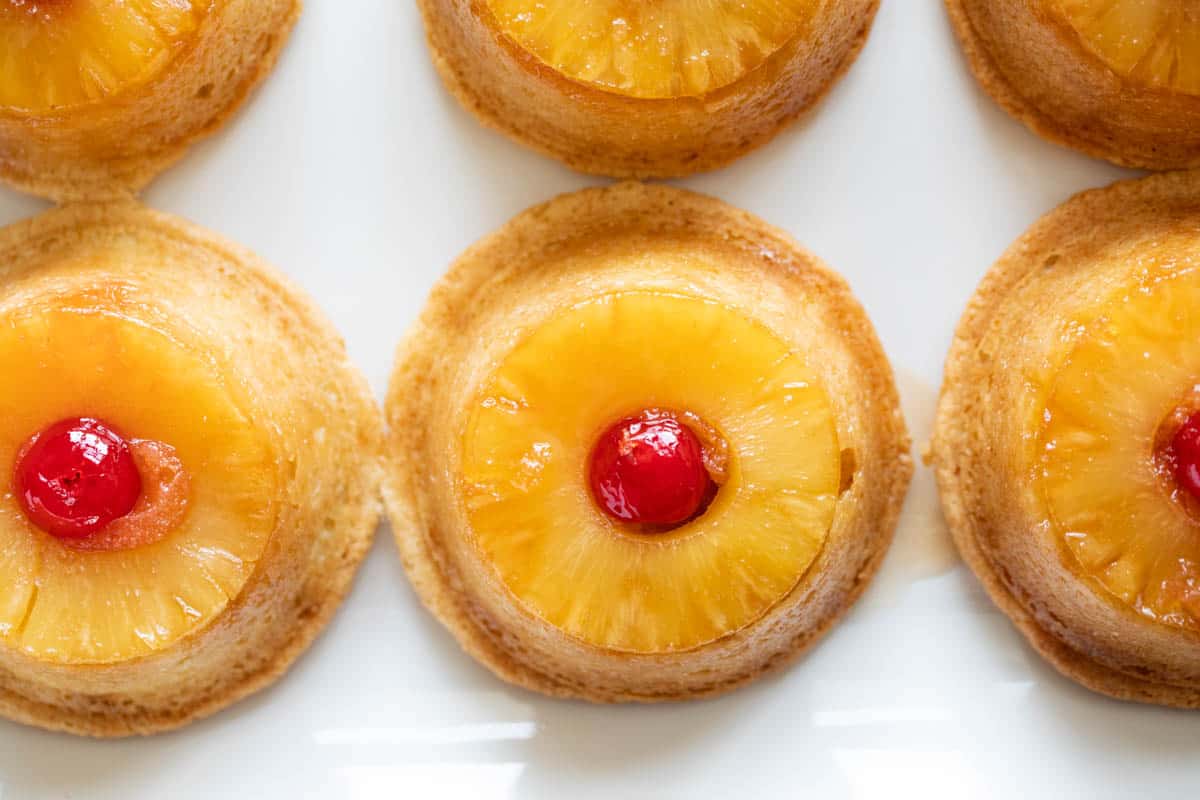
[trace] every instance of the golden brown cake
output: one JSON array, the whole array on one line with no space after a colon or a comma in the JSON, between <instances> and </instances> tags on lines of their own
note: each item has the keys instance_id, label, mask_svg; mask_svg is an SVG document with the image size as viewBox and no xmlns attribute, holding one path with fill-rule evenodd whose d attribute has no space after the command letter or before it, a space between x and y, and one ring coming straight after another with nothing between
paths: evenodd
<instances>
[{"instance_id":1,"label":"golden brown cake","mask_svg":"<svg viewBox=\"0 0 1200 800\"><path fill-rule=\"evenodd\" d=\"M852 62L866 39L879 0L752 0L657 0L653 3L618 0L420 0L434 61L448 87L482 122L581 171L618 177L676 177L720 167L767 141L821 97Z\"/></svg>"},{"instance_id":2,"label":"golden brown cake","mask_svg":"<svg viewBox=\"0 0 1200 800\"><path fill-rule=\"evenodd\" d=\"M194 140L218 129L271 68L301 8L297 0L0 0L0 180L27 191L57 200L108 199L136 192L179 157Z\"/></svg>"},{"instance_id":3,"label":"golden brown cake","mask_svg":"<svg viewBox=\"0 0 1200 800\"><path fill-rule=\"evenodd\" d=\"M1065 674L1092 689L1118 698L1183 707L1200 706L1200 375L1200 173L1175 173L1122 183L1078 195L1034 225L989 271L964 314L948 358L932 453L946 516L960 551L994 599L1039 652Z\"/></svg>"},{"instance_id":4,"label":"golden brown cake","mask_svg":"<svg viewBox=\"0 0 1200 800\"><path fill-rule=\"evenodd\" d=\"M887 548L911 473L909 444L889 366L867 318L843 281L786 235L714 199L666 187L624 184L567 195L524 213L462 255L437 286L401 349L385 407L390 426L390 474L384 493L405 567L421 599L471 654L509 682L546 693L602 701L679 700L726 691L793 660L831 626L865 588Z\"/></svg>"},{"instance_id":5,"label":"golden brown cake","mask_svg":"<svg viewBox=\"0 0 1200 800\"><path fill-rule=\"evenodd\" d=\"M1122 165L1150 169L1171 169L1200 166L1200 6L1192 0L946 0L954 24L975 75L986 90L1007 110L1045 138Z\"/></svg>"},{"instance_id":6,"label":"golden brown cake","mask_svg":"<svg viewBox=\"0 0 1200 800\"><path fill-rule=\"evenodd\" d=\"M0 364L6 390L0 396L0 461L8 483L0 497L0 715L30 724L98 737L167 730L211 713L277 679L330 620L369 545L379 514L383 421L365 381L350 364L341 340L308 299L251 254L179 220L124 202L66 207L0 231Z\"/></svg>"}]
</instances>

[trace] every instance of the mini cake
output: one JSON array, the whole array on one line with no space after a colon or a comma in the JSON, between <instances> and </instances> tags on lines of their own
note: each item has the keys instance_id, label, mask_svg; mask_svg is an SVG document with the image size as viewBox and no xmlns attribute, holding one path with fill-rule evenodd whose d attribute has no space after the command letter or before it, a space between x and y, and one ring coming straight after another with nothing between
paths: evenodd
<instances>
[{"instance_id":1,"label":"mini cake","mask_svg":"<svg viewBox=\"0 0 1200 800\"><path fill-rule=\"evenodd\" d=\"M1200 166L1200 6L1192 0L947 0L948 8L975 75L987 91L1011 113L1046 138L1121 165L1151 169L1170 169Z\"/></svg>"},{"instance_id":2,"label":"mini cake","mask_svg":"<svg viewBox=\"0 0 1200 800\"><path fill-rule=\"evenodd\" d=\"M671 188L627 184L565 196L526 212L464 254L437 287L401 350L387 400L391 467L385 495L404 564L421 599L469 652L507 681L549 694L600 701L673 700L723 692L789 662L818 639L862 592L886 551L911 472L909 444L888 364L868 320L843 281L783 234L715 200Z\"/></svg>"},{"instance_id":3,"label":"mini cake","mask_svg":"<svg viewBox=\"0 0 1200 800\"><path fill-rule=\"evenodd\" d=\"M192 140L217 130L271 68L300 10L298 0L0 0L0 179L26 191L59 200L112 198L137 191L184 152Z\"/></svg>"},{"instance_id":4,"label":"mini cake","mask_svg":"<svg viewBox=\"0 0 1200 800\"><path fill-rule=\"evenodd\" d=\"M202 717L268 684L280 675L331 618L368 546L381 509L382 420L364 379L352 368L339 338L310 302L252 255L180 221L127 202L73 206L0 230L0 372L7 388L0 396L0 459L8 485L0 498L0 714L25 723L99 737L156 732Z\"/></svg>"},{"instance_id":5,"label":"mini cake","mask_svg":"<svg viewBox=\"0 0 1200 800\"><path fill-rule=\"evenodd\" d=\"M660 0L650 3L619 0L420 0L435 64L452 92L486 124L583 172L623 177L679 176L720 167L772 138L786 124L818 101L856 56L866 38L879 1L763 0Z\"/></svg>"},{"instance_id":6,"label":"mini cake","mask_svg":"<svg viewBox=\"0 0 1200 800\"><path fill-rule=\"evenodd\" d=\"M1122 699L1200 708L1200 314L1200 173L1176 173L1123 183L1079 195L1038 222L991 269L967 309L948 358L932 453L946 515L960 551L1001 609L1009 615L1035 648L1064 674L1097 691Z\"/></svg>"}]
</instances>

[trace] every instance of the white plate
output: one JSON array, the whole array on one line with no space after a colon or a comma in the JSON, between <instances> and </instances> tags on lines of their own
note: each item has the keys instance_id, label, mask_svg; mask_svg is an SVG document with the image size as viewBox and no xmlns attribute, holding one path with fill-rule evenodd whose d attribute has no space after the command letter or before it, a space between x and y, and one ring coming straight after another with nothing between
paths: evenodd
<instances>
[{"instance_id":1,"label":"white plate","mask_svg":"<svg viewBox=\"0 0 1200 800\"><path fill-rule=\"evenodd\" d=\"M405 581L387 528L382 529L352 594L325 636L278 685L205 722L150 740L93 742L0 723L0 798L25 798L408 797L469 798L808 797L1108 797L1123 786L1148 797L1193 797L1200 782L1200 715L1111 702L1062 679L1034 655L955 558L938 511L931 474L919 466L895 547L863 600L812 654L787 672L715 701L656 707L601 707L545 699L504 685L468 658L420 607ZM275 74L227 130L196 149L148 191L147 203L191 218L254 249L306 285L344 333L353 356L382 394L396 344L435 279L463 248L531 204L593 182L483 129L442 90L428 59L419 18L412 0L311 0ZM999 110L967 74L939 0L885 0L865 52L815 115L725 171L682 181L780 225L846 275L873 318L896 368L917 447L927 438L942 362L956 319L984 270L1029 223L1077 190L1107 183L1123 172L1039 140ZM0 192L0 223L35 213L39 202Z\"/></svg>"}]
</instances>

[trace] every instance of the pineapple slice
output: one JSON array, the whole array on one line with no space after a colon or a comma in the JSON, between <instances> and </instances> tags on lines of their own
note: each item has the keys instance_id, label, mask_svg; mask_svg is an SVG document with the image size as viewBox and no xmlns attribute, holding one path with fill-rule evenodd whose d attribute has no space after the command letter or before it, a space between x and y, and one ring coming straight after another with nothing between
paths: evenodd
<instances>
[{"instance_id":1,"label":"pineapple slice","mask_svg":"<svg viewBox=\"0 0 1200 800\"><path fill-rule=\"evenodd\" d=\"M1200 94L1200 4L1192 0L1054 0L1070 26L1078 32L1085 46L1117 73L1137 80L1149 86L1165 88L1188 94Z\"/></svg>"},{"instance_id":2,"label":"pineapple slice","mask_svg":"<svg viewBox=\"0 0 1200 800\"><path fill-rule=\"evenodd\" d=\"M534 56L567 78L637 98L668 98L700 96L736 82L809 27L825 0L486 0L501 30Z\"/></svg>"},{"instance_id":3,"label":"pineapple slice","mask_svg":"<svg viewBox=\"0 0 1200 800\"><path fill-rule=\"evenodd\" d=\"M34 112L44 112L103 100L153 79L191 39L212 4L191 0L0 0L0 108Z\"/></svg>"},{"instance_id":4,"label":"pineapple slice","mask_svg":"<svg viewBox=\"0 0 1200 800\"><path fill-rule=\"evenodd\" d=\"M173 446L191 480L187 511L181 525L159 542L129 551L79 552L33 526L24 515L9 483L0 502L0 642L39 660L67 664L113 663L149 654L206 625L236 597L256 566L274 526L273 493L277 478L271 446L238 404L210 358L167 335L117 313L77 310L64 300L62 309L13 309L0 318L0 374L9 377L0 396L0 461L11 471L19 448L30 436L62 418L86 414L101 417L130 437L160 440Z\"/></svg>"},{"instance_id":5,"label":"pineapple slice","mask_svg":"<svg viewBox=\"0 0 1200 800\"><path fill-rule=\"evenodd\" d=\"M463 440L461 494L476 549L526 609L570 635L600 648L658 654L697 647L751 624L791 591L820 553L832 520L839 490L840 456L831 405L807 364L772 333L733 309L698 298L637 290L603 296L573 307L532 332L496 367L471 409ZM727 477L711 506L699 517L667 533L641 534L609 518L595 504L588 488L587 465L594 442L611 423L649 407L695 414L720 433L729 445Z\"/></svg>"},{"instance_id":6,"label":"pineapple slice","mask_svg":"<svg viewBox=\"0 0 1200 800\"><path fill-rule=\"evenodd\" d=\"M1038 443L1041 454L1039 486L1055 530L1077 568L1141 614L1168 624L1200 631L1200 522L1165 477L1157 448L1161 443L1160 427L1192 395L1200 382L1200 273L1195 268L1148 276L1141 284L1116 293L1089 324L1052 381Z\"/></svg>"}]
</instances>

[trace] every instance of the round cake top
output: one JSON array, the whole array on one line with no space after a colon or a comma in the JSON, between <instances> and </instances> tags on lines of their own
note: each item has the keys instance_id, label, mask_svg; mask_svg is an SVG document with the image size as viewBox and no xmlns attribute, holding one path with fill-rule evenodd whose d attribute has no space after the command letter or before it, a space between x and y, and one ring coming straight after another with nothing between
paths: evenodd
<instances>
[{"instance_id":1,"label":"round cake top","mask_svg":"<svg viewBox=\"0 0 1200 800\"><path fill-rule=\"evenodd\" d=\"M498 364L475 394L462 440L460 497L470 526L466 534L484 562L528 611L579 640L607 649L651 653L691 649L749 625L790 592L818 556L826 538L839 494L841 463L833 411L815 373L775 334L729 306L685 294L631 290L592 297L560 311L528 333ZM701 510L699 499L684 518L656 525L609 514L589 485L589 463L597 443L615 422L645 415L648 408L682 421L711 465L715 494Z\"/></svg>"},{"instance_id":2,"label":"round cake top","mask_svg":"<svg viewBox=\"0 0 1200 800\"><path fill-rule=\"evenodd\" d=\"M888 542L911 469L907 439L886 360L865 315L842 280L781 232L719 201L669 187L623 184L563 196L519 216L463 254L438 285L401 350L387 399L393 466L386 497L407 571L421 597L468 649L504 678L550 693L610 700L677 698L726 691L783 662L817 640L864 588Z\"/></svg>"}]
</instances>

